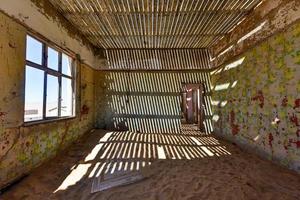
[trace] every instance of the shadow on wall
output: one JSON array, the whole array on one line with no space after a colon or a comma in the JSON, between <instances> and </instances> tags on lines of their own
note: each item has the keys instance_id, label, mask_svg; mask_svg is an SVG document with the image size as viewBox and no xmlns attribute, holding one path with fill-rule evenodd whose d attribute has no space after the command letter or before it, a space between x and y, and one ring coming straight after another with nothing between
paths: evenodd
<instances>
[{"instance_id":1,"label":"shadow on wall","mask_svg":"<svg viewBox=\"0 0 300 200\"><path fill-rule=\"evenodd\" d=\"M181 110L181 91L182 83L203 83L205 88L204 106L205 108L205 116L204 124L206 133L212 133L210 98L210 81L209 72L203 71L150 71L104 72L99 72L99 77L96 78L98 91L96 91L97 99L97 126L100 128L105 128L109 130L126 130L145 133L179 133L181 128L181 119L182 115Z\"/></svg>"}]
</instances>

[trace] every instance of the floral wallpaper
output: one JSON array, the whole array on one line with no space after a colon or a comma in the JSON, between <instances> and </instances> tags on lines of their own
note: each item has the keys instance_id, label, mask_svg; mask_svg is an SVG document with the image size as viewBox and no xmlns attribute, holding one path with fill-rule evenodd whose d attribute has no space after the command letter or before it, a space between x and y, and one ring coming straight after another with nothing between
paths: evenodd
<instances>
[{"instance_id":1,"label":"floral wallpaper","mask_svg":"<svg viewBox=\"0 0 300 200\"><path fill-rule=\"evenodd\" d=\"M284 31L273 36L229 62L221 66L211 74L212 78L212 95L213 117L214 132L219 135L237 143L283 165L300 172L300 23L298 22Z\"/></svg>"}]
</instances>

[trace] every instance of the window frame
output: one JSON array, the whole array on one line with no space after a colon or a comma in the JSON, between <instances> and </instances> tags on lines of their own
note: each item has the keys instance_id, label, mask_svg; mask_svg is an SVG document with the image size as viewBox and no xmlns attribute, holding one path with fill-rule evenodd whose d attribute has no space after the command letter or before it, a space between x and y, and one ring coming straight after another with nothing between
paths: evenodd
<instances>
[{"instance_id":1,"label":"window frame","mask_svg":"<svg viewBox=\"0 0 300 200\"><path fill-rule=\"evenodd\" d=\"M26 75L26 66L41 70L44 72L43 102L42 103L43 107L42 112L42 119L35 120L25 121L25 108L26 102L24 98L24 110L23 119L24 125L28 125L35 124L44 123L61 120L68 119L76 118L76 62L74 54L66 51L56 45L37 36L30 33L26 33L25 52L25 69L24 71ZM59 78L58 79L58 97L57 101L58 103L57 112L57 116L47 117L46 113L47 107L47 82L48 84L47 77L49 75ZM62 78L66 78L71 80L72 92L72 115L68 116L61 116L62 90ZM42 44L42 60L41 65L28 60L26 56L27 54L27 38L28 36L36 40ZM55 70L49 67L48 66L48 47L58 52L58 70ZM71 59L71 76L62 73L62 61L63 53ZM26 76L25 74L24 92L25 90L24 96L25 98L26 92L26 80Z\"/></svg>"}]
</instances>

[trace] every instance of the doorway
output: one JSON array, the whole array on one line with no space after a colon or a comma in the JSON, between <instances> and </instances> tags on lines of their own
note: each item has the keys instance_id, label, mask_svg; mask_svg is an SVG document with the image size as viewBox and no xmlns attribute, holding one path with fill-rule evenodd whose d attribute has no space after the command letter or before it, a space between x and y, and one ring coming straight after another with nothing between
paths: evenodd
<instances>
[{"instance_id":1,"label":"doorway","mask_svg":"<svg viewBox=\"0 0 300 200\"><path fill-rule=\"evenodd\" d=\"M197 126L200 131L204 131L204 93L205 93L203 84L197 84L183 83L182 86L182 120L181 118L182 124L193 124Z\"/></svg>"}]
</instances>

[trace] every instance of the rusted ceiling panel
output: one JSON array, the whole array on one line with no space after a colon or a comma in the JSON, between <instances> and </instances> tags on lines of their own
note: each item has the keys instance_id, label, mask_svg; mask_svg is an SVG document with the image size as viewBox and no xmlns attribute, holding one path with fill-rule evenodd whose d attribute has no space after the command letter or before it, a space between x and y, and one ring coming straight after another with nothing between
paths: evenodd
<instances>
[{"instance_id":1,"label":"rusted ceiling panel","mask_svg":"<svg viewBox=\"0 0 300 200\"><path fill-rule=\"evenodd\" d=\"M258 4L263 0L104 0L49 0L58 10L96 46L107 49L138 48L206 48L210 47L231 30Z\"/></svg>"}]
</instances>

